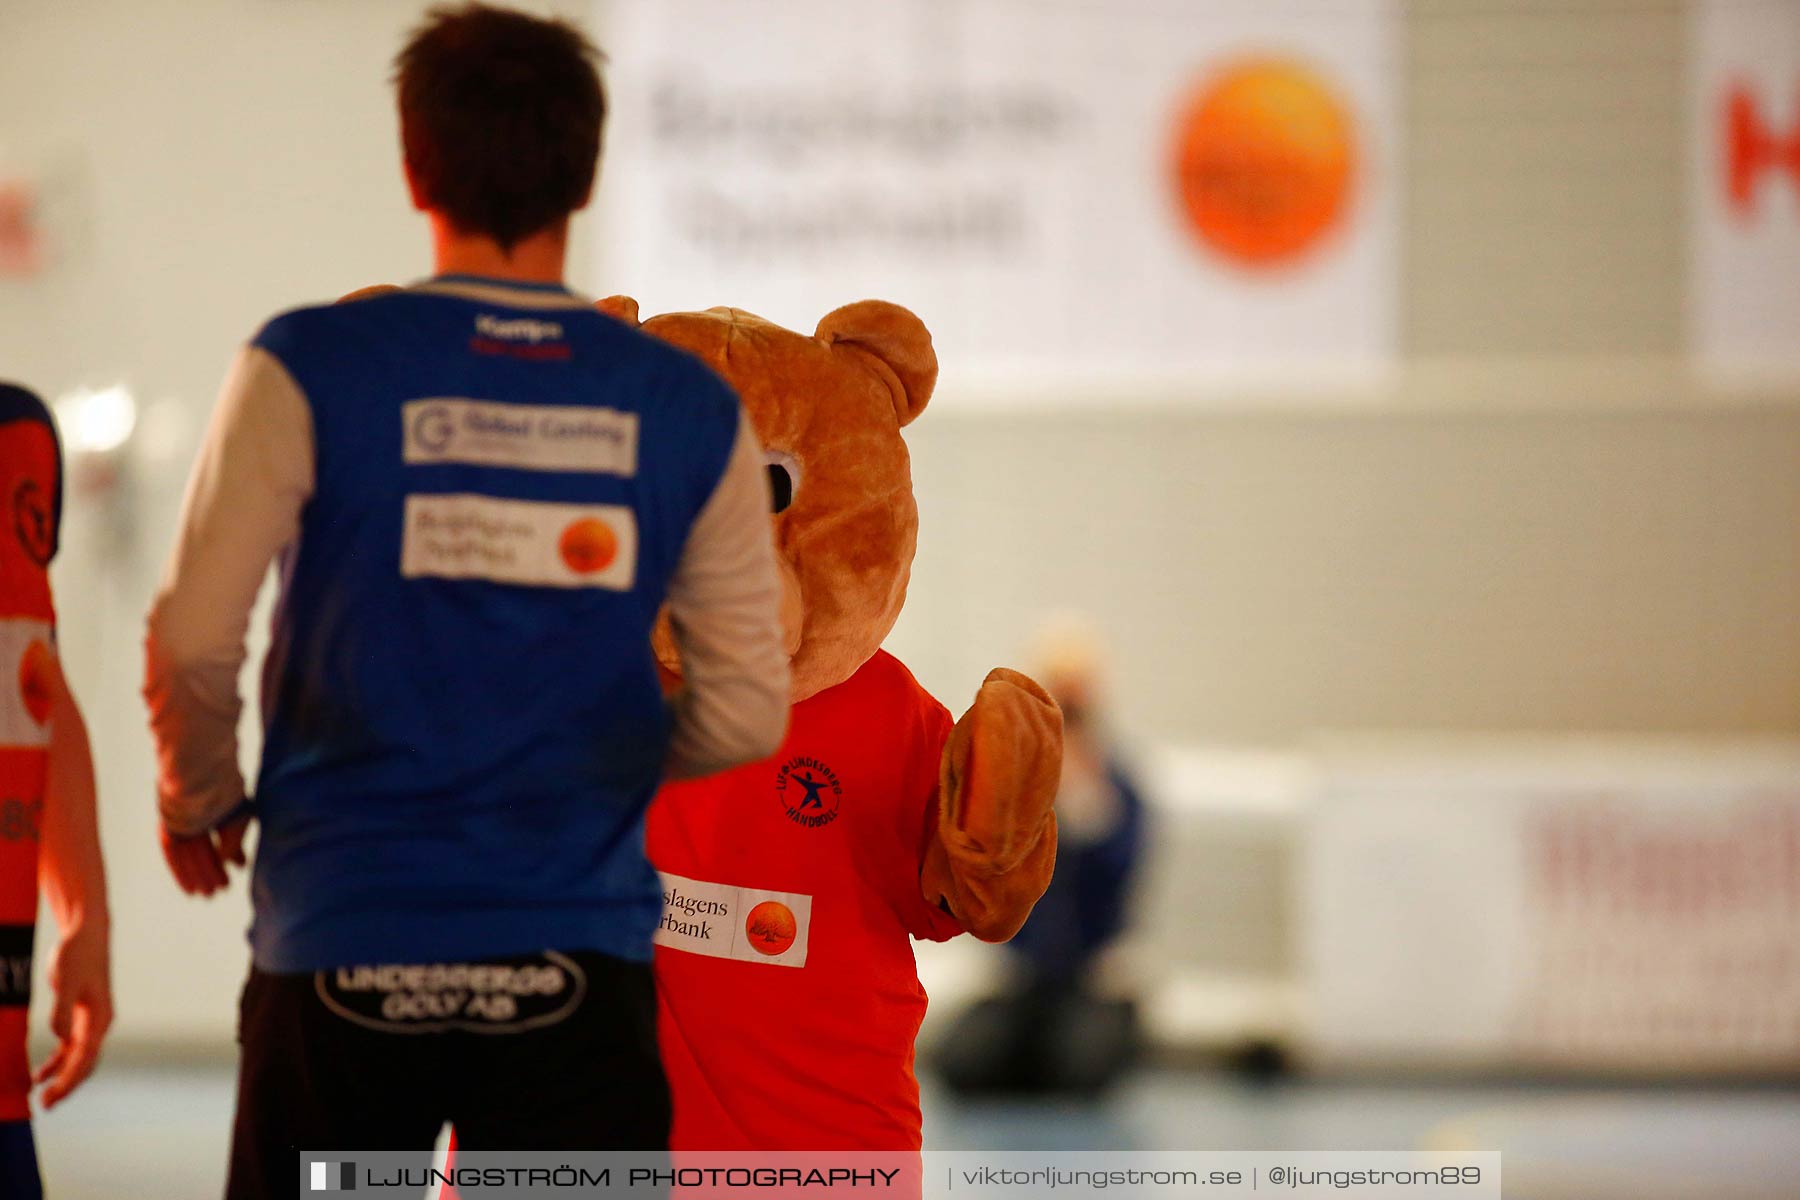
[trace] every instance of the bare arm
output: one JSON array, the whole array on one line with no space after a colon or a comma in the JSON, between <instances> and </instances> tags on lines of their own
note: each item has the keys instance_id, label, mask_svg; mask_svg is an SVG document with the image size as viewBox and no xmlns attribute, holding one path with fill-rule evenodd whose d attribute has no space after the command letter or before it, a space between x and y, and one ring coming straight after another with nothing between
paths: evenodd
<instances>
[{"instance_id":1,"label":"bare arm","mask_svg":"<svg viewBox=\"0 0 1800 1200\"><path fill-rule=\"evenodd\" d=\"M58 667L53 676L55 691L51 713L51 734L42 845L45 893L58 928L65 932L91 924L104 931L110 922L98 829L95 776L88 733L82 714Z\"/></svg>"},{"instance_id":2,"label":"bare arm","mask_svg":"<svg viewBox=\"0 0 1800 1200\"><path fill-rule=\"evenodd\" d=\"M92 1071L113 1016L109 966L110 921L98 828L95 777L88 734L81 712L58 666L52 673L53 690L46 797L42 829L43 886L59 935L49 975L54 1001L50 1024L59 1046L34 1074L34 1082L47 1085L42 1096L46 1107L53 1107L84 1081Z\"/></svg>"},{"instance_id":3,"label":"bare arm","mask_svg":"<svg viewBox=\"0 0 1800 1200\"><path fill-rule=\"evenodd\" d=\"M747 419L740 414L739 430L724 473L690 533L669 592L671 622L682 665L683 687L672 700L676 720L665 774L676 779L701 776L767 757L777 751L786 729L790 674L780 618L781 587L770 530L770 497L760 446Z\"/></svg>"}]
</instances>

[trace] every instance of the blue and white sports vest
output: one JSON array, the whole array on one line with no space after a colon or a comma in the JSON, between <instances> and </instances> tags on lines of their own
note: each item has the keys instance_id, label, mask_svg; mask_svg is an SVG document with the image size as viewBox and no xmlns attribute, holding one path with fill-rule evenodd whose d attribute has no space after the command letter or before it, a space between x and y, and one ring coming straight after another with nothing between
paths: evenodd
<instances>
[{"instance_id":1,"label":"blue and white sports vest","mask_svg":"<svg viewBox=\"0 0 1800 1200\"><path fill-rule=\"evenodd\" d=\"M280 315L253 342L283 363L310 405L316 456L315 490L281 566L282 590L263 682L265 741L254 801L262 830L253 880L252 952L264 971L300 971L371 962L432 962L556 949L587 949L647 961L661 886L643 854L643 817L662 767L670 726L648 640L690 528L722 476L738 428L739 404L728 387L699 362L606 316L565 290L448 276L402 292Z\"/></svg>"}]
</instances>

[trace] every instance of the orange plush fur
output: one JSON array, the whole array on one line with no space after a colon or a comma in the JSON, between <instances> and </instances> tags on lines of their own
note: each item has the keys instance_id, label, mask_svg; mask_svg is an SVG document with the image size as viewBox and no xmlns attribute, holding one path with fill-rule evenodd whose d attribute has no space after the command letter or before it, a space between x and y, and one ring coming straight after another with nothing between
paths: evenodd
<instances>
[{"instance_id":1,"label":"orange plush fur","mask_svg":"<svg viewBox=\"0 0 1800 1200\"><path fill-rule=\"evenodd\" d=\"M792 505L771 519L785 583L784 616L793 671L792 701L802 701L850 678L877 652L902 610L917 539L918 519L903 428L925 409L936 382L937 362L927 327L907 309L879 301L862 301L834 310L809 337L732 307L668 314L642 321L642 330L698 356L736 389L771 462L785 466L794 478ZM946 906L964 927L985 940L1003 940L1016 932L1049 882L1055 851L1054 794L1060 770L1061 718L1049 695L1025 676L1001 668L991 673L942 753L939 831L922 864L921 887L927 899ZM672 674L680 667L666 624L655 635L658 658ZM600 308L633 325L639 323L636 301L614 296Z\"/></svg>"}]
</instances>

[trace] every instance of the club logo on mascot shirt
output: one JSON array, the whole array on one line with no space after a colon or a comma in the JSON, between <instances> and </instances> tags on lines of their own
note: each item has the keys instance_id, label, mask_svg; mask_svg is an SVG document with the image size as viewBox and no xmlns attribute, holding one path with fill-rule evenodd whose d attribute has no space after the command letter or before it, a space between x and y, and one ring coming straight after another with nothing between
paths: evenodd
<instances>
[{"instance_id":1,"label":"club logo on mascot shirt","mask_svg":"<svg viewBox=\"0 0 1800 1200\"><path fill-rule=\"evenodd\" d=\"M804 828L820 828L833 822L839 814L842 788L839 778L823 760L801 754L783 764L777 774L775 792L788 818Z\"/></svg>"}]
</instances>

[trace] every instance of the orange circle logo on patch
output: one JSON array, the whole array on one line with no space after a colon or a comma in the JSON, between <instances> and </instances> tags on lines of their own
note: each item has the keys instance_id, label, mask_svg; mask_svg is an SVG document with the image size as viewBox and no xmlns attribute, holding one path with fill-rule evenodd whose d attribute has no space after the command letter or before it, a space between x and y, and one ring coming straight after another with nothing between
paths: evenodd
<instances>
[{"instance_id":1,"label":"orange circle logo on patch","mask_svg":"<svg viewBox=\"0 0 1800 1200\"><path fill-rule=\"evenodd\" d=\"M1343 221L1357 164L1351 116L1343 101L1317 72L1296 63L1274 60L1243 61L1208 80L1181 113L1174 149L1176 186L1186 220L1206 245L1243 266L1279 266L1309 251Z\"/></svg>"},{"instance_id":2,"label":"orange circle logo on patch","mask_svg":"<svg viewBox=\"0 0 1800 1200\"><path fill-rule=\"evenodd\" d=\"M53 701L53 684L54 662L52 652L43 641L33 641L28 646L21 659L19 674L19 686L25 709L39 726L48 722Z\"/></svg>"},{"instance_id":3,"label":"orange circle logo on patch","mask_svg":"<svg viewBox=\"0 0 1800 1200\"><path fill-rule=\"evenodd\" d=\"M572 522L562 533L559 542L559 551L564 564L576 574L589 575L605 569L615 560L618 550L618 539L612 528L605 522L595 517L583 517Z\"/></svg>"},{"instance_id":4,"label":"orange circle logo on patch","mask_svg":"<svg viewBox=\"0 0 1800 1200\"><path fill-rule=\"evenodd\" d=\"M791 910L779 901L770 900L759 903L751 909L746 922L746 934L753 948L764 955L775 956L783 953L791 947L796 937L797 927L795 918Z\"/></svg>"}]
</instances>

